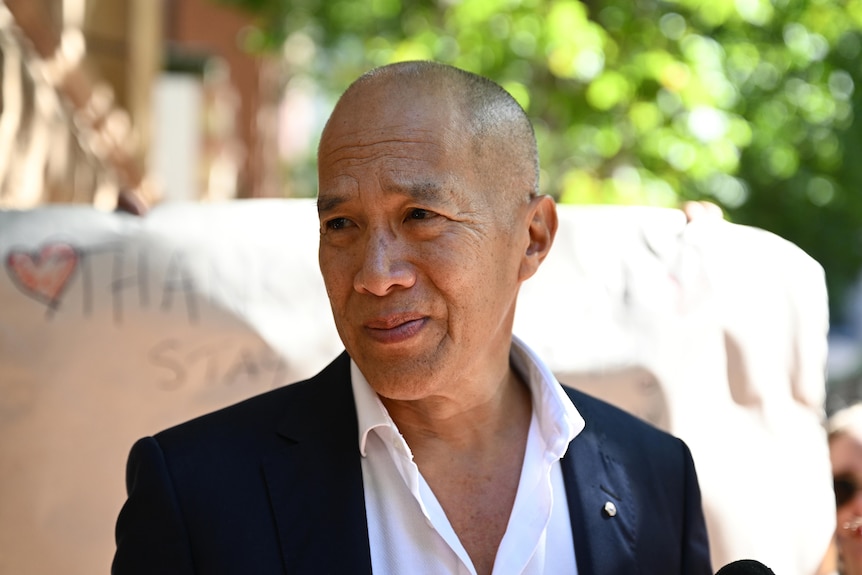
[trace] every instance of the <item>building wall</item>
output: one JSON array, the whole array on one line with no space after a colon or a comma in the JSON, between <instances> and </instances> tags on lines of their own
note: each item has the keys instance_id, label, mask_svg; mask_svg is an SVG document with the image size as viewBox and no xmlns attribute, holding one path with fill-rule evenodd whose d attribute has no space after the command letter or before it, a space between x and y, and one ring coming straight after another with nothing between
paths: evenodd
<instances>
[{"instance_id":1,"label":"building wall","mask_svg":"<svg viewBox=\"0 0 862 575\"><path fill-rule=\"evenodd\" d=\"M241 50L238 37L243 29L251 24L251 18L240 11L220 6L213 0L165 0L165 40L181 51L222 58L227 63L231 81L239 96L239 104L237 112L237 131L245 151L239 176L238 197L253 197L265 195L262 191L263 169L260 155L261 135L257 120L257 112L261 104L260 87L261 61Z\"/></svg>"}]
</instances>

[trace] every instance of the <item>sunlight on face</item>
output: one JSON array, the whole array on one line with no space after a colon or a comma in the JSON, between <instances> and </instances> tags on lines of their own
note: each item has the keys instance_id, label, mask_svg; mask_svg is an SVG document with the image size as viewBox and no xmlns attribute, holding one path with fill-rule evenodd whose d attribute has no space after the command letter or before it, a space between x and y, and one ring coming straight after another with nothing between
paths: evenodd
<instances>
[{"instance_id":1,"label":"sunlight on face","mask_svg":"<svg viewBox=\"0 0 862 575\"><path fill-rule=\"evenodd\" d=\"M507 367L515 300L518 293L520 260L529 243L527 222L512 216L513 205L499 210L499 198L484 190L495 188L480 179L459 111L440 94L421 86L379 84L365 87L340 104L322 137L319 159L320 264L339 334L351 356L379 395L395 399L416 399L463 390L463 381L481 378Z\"/></svg>"}]
</instances>

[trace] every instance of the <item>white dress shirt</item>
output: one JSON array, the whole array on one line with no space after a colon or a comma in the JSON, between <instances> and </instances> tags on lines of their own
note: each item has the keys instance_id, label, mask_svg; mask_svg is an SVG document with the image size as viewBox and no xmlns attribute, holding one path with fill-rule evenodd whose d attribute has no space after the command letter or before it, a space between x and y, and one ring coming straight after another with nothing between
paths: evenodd
<instances>
[{"instance_id":1,"label":"white dress shirt","mask_svg":"<svg viewBox=\"0 0 862 575\"><path fill-rule=\"evenodd\" d=\"M424 575L476 575L475 568L438 501L413 461L412 452L382 403L356 365L351 361L351 375L359 425L359 439L373 573L377 575L402 575L406 573L420 573ZM584 427L584 421L549 370L523 342L514 337L510 358L514 368L529 386L533 401L533 410L518 490L506 532L498 548L493 575L521 574L526 575L577 574L568 505L559 461L570 442Z\"/></svg>"}]
</instances>

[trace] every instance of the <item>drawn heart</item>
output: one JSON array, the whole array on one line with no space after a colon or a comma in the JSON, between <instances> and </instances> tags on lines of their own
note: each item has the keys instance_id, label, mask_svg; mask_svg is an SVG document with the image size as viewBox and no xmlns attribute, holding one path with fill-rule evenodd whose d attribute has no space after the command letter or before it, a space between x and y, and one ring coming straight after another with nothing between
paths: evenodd
<instances>
[{"instance_id":1,"label":"drawn heart","mask_svg":"<svg viewBox=\"0 0 862 575\"><path fill-rule=\"evenodd\" d=\"M40 250L33 252L18 250L9 251L6 261L7 271L14 282L25 294L52 307L56 307L63 292L76 269L79 257L76 249L71 245L64 243L45 244Z\"/></svg>"}]
</instances>

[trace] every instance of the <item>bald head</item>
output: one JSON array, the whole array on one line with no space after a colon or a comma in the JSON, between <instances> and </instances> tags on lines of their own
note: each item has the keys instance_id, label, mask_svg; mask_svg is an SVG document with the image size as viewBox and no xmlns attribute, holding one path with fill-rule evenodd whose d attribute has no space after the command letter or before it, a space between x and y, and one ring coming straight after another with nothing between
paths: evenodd
<instances>
[{"instance_id":1,"label":"bald head","mask_svg":"<svg viewBox=\"0 0 862 575\"><path fill-rule=\"evenodd\" d=\"M326 137L329 126L346 104L367 99L367 106L387 106L399 96L412 93L426 95L431 94L446 101L459 117L459 125L471 147L464 151L472 153L478 173L490 191L526 201L538 193L539 168L537 147L533 128L524 111L513 97L500 86L487 78L450 66L430 61L412 61L392 64L374 69L357 79L342 95L324 131L322 142ZM379 97L367 98L369 93L379 94L380 87L385 87L386 101L380 101ZM416 107L424 105L420 98L409 98Z\"/></svg>"}]
</instances>

